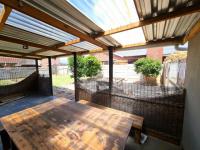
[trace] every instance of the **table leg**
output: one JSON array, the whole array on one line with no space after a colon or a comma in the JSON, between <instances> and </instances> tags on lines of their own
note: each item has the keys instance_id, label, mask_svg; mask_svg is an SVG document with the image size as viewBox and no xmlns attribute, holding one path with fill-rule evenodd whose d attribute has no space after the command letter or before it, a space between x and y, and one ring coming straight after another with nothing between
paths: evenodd
<instances>
[{"instance_id":1,"label":"table leg","mask_svg":"<svg viewBox=\"0 0 200 150\"><path fill-rule=\"evenodd\" d=\"M10 138L8 134L5 130L3 130L0 132L2 144L3 146L3 150L9 150L11 147L10 142Z\"/></svg>"},{"instance_id":2,"label":"table leg","mask_svg":"<svg viewBox=\"0 0 200 150\"><path fill-rule=\"evenodd\" d=\"M135 134L135 142L138 144L142 144L140 143L141 137L141 130L135 129L134 128Z\"/></svg>"}]
</instances>

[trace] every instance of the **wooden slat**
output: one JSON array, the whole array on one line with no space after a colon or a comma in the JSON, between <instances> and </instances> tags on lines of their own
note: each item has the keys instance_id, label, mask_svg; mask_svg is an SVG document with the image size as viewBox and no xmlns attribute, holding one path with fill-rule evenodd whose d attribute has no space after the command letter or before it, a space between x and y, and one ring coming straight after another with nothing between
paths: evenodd
<instances>
[{"instance_id":1,"label":"wooden slat","mask_svg":"<svg viewBox=\"0 0 200 150\"><path fill-rule=\"evenodd\" d=\"M19 11L23 13L39 20L55 27L66 32L76 36L84 40L96 45L105 49L107 49L107 46L96 40L88 35L85 34L70 26L55 18L29 5L28 5L22 1L21 0L19 4L19 1L17 0L0 0L1 3Z\"/></svg>"},{"instance_id":2,"label":"wooden slat","mask_svg":"<svg viewBox=\"0 0 200 150\"><path fill-rule=\"evenodd\" d=\"M17 52L18 51L6 50L0 49L0 52L3 52L9 54L15 54L23 56L28 55L29 55L29 53ZM32 54L31 56L34 56L42 58L45 56Z\"/></svg>"},{"instance_id":3,"label":"wooden slat","mask_svg":"<svg viewBox=\"0 0 200 150\"><path fill-rule=\"evenodd\" d=\"M125 115L123 116L129 117L133 120L134 120L132 125L133 127L138 129L142 129L144 118L140 116L124 112L117 110L107 107L100 105L84 100L79 100L78 103L79 103L91 106L104 110L104 111L113 112L119 113L121 115Z\"/></svg>"},{"instance_id":4,"label":"wooden slat","mask_svg":"<svg viewBox=\"0 0 200 150\"><path fill-rule=\"evenodd\" d=\"M72 40L65 43L63 42L58 44L54 44L56 45L50 47L54 48L60 48L64 46L69 46L80 42L83 41L83 39L82 41L79 37L78 39ZM37 50L35 51L30 53L30 54L34 54L44 52L47 50L43 49L39 49L41 50ZM61 56L64 55L62 56L66 56L66 54L61 54ZM76 47L75 45L74 47ZM68 53L67 55L69 55Z\"/></svg>"},{"instance_id":5,"label":"wooden slat","mask_svg":"<svg viewBox=\"0 0 200 150\"><path fill-rule=\"evenodd\" d=\"M53 50L51 51L61 52L66 54L70 54L70 52L68 52L68 51L56 48L43 45L34 43L27 41L22 40L14 38L1 35L0 36L0 40L8 42L15 43L19 44L26 45L39 48L47 50Z\"/></svg>"},{"instance_id":6,"label":"wooden slat","mask_svg":"<svg viewBox=\"0 0 200 150\"><path fill-rule=\"evenodd\" d=\"M4 6L0 15L0 32L2 30L5 23L12 10L10 7L6 6Z\"/></svg>"},{"instance_id":7,"label":"wooden slat","mask_svg":"<svg viewBox=\"0 0 200 150\"><path fill-rule=\"evenodd\" d=\"M19 56L8 54L0 54L0 56L7 57L18 58L31 59L43 59L40 57L41 58L36 57L32 57L24 56Z\"/></svg>"},{"instance_id":8,"label":"wooden slat","mask_svg":"<svg viewBox=\"0 0 200 150\"><path fill-rule=\"evenodd\" d=\"M151 18L143 20L126 25L113 29L109 30L106 31L98 34L95 38L102 37L102 36L106 36L117 33L133 29L144 26L149 25L155 23L156 23L167 20L179 17L186 15L188 15L193 13L200 12L200 5L194 5L196 6L192 6L188 7L178 10L171 12L166 13L161 15L159 15L156 17Z\"/></svg>"},{"instance_id":9,"label":"wooden slat","mask_svg":"<svg viewBox=\"0 0 200 150\"><path fill-rule=\"evenodd\" d=\"M189 33L185 35L183 42L183 43L187 43L185 42L189 41L197 35L200 31L200 19L192 28L189 32Z\"/></svg>"},{"instance_id":10,"label":"wooden slat","mask_svg":"<svg viewBox=\"0 0 200 150\"><path fill-rule=\"evenodd\" d=\"M85 149L100 150L108 149L117 150L123 150L131 127L133 122L133 120L125 115L115 111L105 111L94 107L81 104L71 101L64 99L58 99L50 102L45 103L1 118L2 125L16 145L20 150L38 149L47 150L53 150L57 149L60 150L64 149L73 150L81 150Z\"/></svg>"}]
</instances>

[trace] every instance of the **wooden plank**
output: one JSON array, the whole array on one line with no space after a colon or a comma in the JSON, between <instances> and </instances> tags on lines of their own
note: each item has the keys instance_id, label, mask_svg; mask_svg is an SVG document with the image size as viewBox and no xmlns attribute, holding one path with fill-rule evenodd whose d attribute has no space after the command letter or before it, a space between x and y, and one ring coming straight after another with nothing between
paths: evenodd
<instances>
[{"instance_id":1,"label":"wooden plank","mask_svg":"<svg viewBox=\"0 0 200 150\"><path fill-rule=\"evenodd\" d=\"M183 43L187 43L185 42L189 41L195 37L200 31L200 19L192 28L189 32L190 33L186 34L183 40Z\"/></svg>"},{"instance_id":2,"label":"wooden plank","mask_svg":"<svg viewBox=\"0 0 200 150\"><path fill-rule=\"evenodd\" d=\"M46 23L55 27L66 32L76 36L82 39L98 46L104 48L102 49L107 49L107 46L96 40L88 35L83 33L72 27L53 17L27 4L22 1L19 2L18 0L0 0L1 3L19 11L34 18Z\"/></svg>"},{"instance_id":3,"label":"wooden plank","mask_svg":"<svg viewBox=\"0 0 200 150\"><path fill-rule=\"evenodd\" d=\"M121 26L114 29L108 30L104 32L98 34L95 38L100 38L98 37L106 36L117 33L133 29L140 27L141 27L155 23L156 23L167 20L179 17L186 15L192 14L193 13L200 12L200 5L196 5L194 6L186 7L183 9L176 10L174 11L159 15L155 17L142 20L137 22L131 23L127 25Z\"/></svg>"},{"instance_id":4,"label":"wooden plank","mask_svg":"<svg viewBox=\"0 0 200 150\"><path fill-rule=\"evenodd\" d=\"M133 127L141 130L143 125L144 118L140 116L124 112L114 109L100 105L84 100L79 100L78 103L79 103L95 107L103 110L104 111L114 112L120 115L125 115L123 116L129 117L133 120L134 120L132 125Z\"/></svg>"},{"instance_id":5,"label":"wooden plank","mask_svg":"<svg viewBox=\"0 0 200 150\"><path fill-rule=\"evenodd\" d=\"M0 53L1 52L9 54L14 54L24 56L24 55L28 55L31 53L16 52L18 51L6 50L0 49ZM35 56L40 58L44 58L45 57L41 55L37 55L33 54L30 56Z\"/></svg>"},{"instance_id":6,"label":"wooden plank","mask_svg":"<svg viewBox=\"0 0 200 150\"><path fill-rule=\"evenodd\" d=\"M0 36L0 40L8 42L10 42L18 44L26 45L39 48L47 50L53 50L51 51L61 52L66 54L70 54L71 53L65 50L59 49L56 48L43 45L31 42L18 39L14 38L1 35Z\"/></svg>"},{"instance_id":7,"label":"wooden plank","mask_svg":"<svg viewBox=\"0 0 200 150\"><path fill-rule=\"evenodd\" d=\"M7 131L9 135L16 145L20 150L29 150L36 149L49 150L53 149L66 150L66 149L73 150L80 150L84 149L101 150L107 149L118 150L123 150L132 124L133 123L132 119L121 114L116 112L108 112L94 107L81 104L71 101L64 99L57 99L22 111L5 117L1 118L1 121L5 130Z\"/></svg>"},{"instance_id":8,"label":"wooden plank","mask_svg":"<svg viewBox=\"0 0 200 150\"><path fill-rule=\"evenodd\" d=\"M4 5L4 6L0 15L0 32L2 30L5 23L12 10L10 7Z\"/></svg>"},{"instance_id":9,"label":"wooden plank","mask_svg":"<svg viewBox=\"0 0 200 150\"><path fill-rule=\"evenodd\" d=\"M35 57L21 56L14 55L10 54L0 54L0 56L9 57L18 58L31 59L37 59L41 60L42 58Z\"/></svg>"}]
</instances>

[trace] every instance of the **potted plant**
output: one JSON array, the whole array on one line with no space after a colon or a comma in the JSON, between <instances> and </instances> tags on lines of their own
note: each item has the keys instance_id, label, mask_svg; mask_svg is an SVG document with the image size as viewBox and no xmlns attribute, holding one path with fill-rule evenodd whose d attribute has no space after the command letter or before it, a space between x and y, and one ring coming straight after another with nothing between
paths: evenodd
<instances>
[{"instance_id":1,"label":"potted plant","mask_svg":"<svg viewBox=\"0 0 200 150\"><path fill-rule=\"evenodd\" d=\"M146 82L146 83L156 85L157 82L156 81L157 78L160 73L161 69L162 69L162 65L161 65L160 61L149 58L140 58L142 59L138 59L134 64L135 66L135 70L137 73L141 73L143 75Z\"/></svg>"}]
</instances>

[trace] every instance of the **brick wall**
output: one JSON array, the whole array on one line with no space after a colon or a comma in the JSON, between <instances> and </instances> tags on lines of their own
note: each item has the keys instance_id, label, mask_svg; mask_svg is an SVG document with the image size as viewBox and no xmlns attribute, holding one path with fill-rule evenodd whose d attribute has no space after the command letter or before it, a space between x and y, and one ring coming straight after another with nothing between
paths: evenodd
<instances>
[{"instance_id":1,"label":"brick wall","mask_svg":"<svg viewBox=\"0 0 200 150\"><path fill-rule=\"evenodd\" d=\"M147 57L154 59L160 60L162 63L163 53L163 48L161 47L157 47L153 48L148 48L147 51Z\"/></svg>"}]
</instances>

